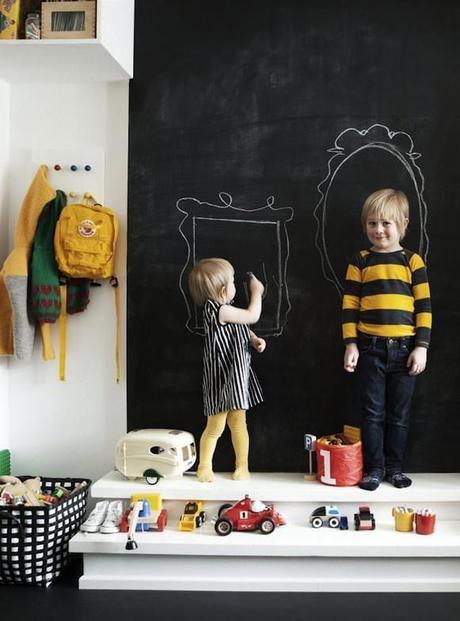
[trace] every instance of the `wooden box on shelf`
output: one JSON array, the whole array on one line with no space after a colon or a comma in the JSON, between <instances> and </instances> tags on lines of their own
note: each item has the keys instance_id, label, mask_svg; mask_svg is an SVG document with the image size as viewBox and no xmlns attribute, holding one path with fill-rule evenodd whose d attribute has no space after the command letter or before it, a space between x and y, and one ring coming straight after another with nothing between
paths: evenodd
<instances>
[{"instance_id":1,"label":"wooden box on shelf","mask_svg":"<svg viewBox=\"0 0 460 621\"><path fill-rule=\"evenodd\" d=\"M95 38L96 34L95 30L96 18L96 0L81 1L78 0L74 1L42 2L41 7L42 22L41 27L41 35L42 39L60 39Z\"/></svg>"}]
</instances>

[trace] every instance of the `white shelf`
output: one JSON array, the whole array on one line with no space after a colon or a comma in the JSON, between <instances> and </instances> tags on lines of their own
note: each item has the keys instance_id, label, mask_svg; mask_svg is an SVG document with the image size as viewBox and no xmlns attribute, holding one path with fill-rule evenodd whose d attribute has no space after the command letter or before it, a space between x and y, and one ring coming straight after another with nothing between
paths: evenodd
<instances>
[{"instance_id":1,"label":"white shelf","mask_svg":"<svg viewBox=\"0 0 460 621\"><path fill-rule=\"evenodd\" d=\"M70 548L71 552L126 555L126 559L136 555L171 555L287 557L396 557L401 558L424 557L460 557L460 521L439 521L432 535L418 535L414 532L410 533L397 532L391 523L378 523L375 531L343 531L328 528L314 529L306 524L289 524L276 528L271 535L263 535L258 532L249 533L234 532L224 537L215 534L213 524L207 523L190 533L176 531L177 526L167 526L164 532L136 533L135 538L139 549L126 551L127 533L118 533L113 535L78 533L71 541Z\"/></svg>"},{"instance_id":2,"label":"white shelf","mask_svg":"<svg viewBox=\"0 0 460 621\"><path fill-rule=\"evenodd\" d=\"M97 0L97 39L78 39L6 40L0 41L0 79L12 84L19 83L78 83L109 82L129 79L133 77L134 11L134 0Z\"/></svg>"},{"instance_id":3,"label":"white shelf","mask_svg":"<svg viewBox=\"0 0 460 621\"><path fill-rule=\"evenodd\" d=\"M128 498L133 493L160 493L168 512L168 523L164 532L135 533L138 549L126 551L127 533L110 535L78 533L70 542L70 551L84 554L84 573L79 582L80 589L120 589L238 591L353 591L460 592L460 474L414 474L412 487L399 490L385 483L373 492L366 492L356 487L339 488L324 485L295 473L253 473L249 481L233 481L230 474L217 474L213 483L200 483L192 472L177 479L163 479L153 487L140 480L131 482L117 472L110 472L92 485L92 496L99 498ZM214 532L214 521L220 503L240 500L245 494L262 501L273 501L287 523L267 536L258 533L233 532L224 538ZM429 505L437 514L435 533L426 536L395 531L391 515L391 506L409 504L416 509ZM308 525L308 515L317 505L336 503L342 516L347 515L350 530L342 531L326 527L314 529ZM187 499L206 500L207 523L188 534L178 530L179 516ZM376 518L376 529L372 531L354 531L353 515L361 504L369 505Z\"/></svg>"},{"instance_id":4,"label":"white shelf","mask_svg":"<svg viewBox=\"0 0 460 621\"><path fill-rule=\"evenodd\" d=\"M0 78L10 83L79 83L106 82L130 79L132 75L132 68L128 68L119 63L102 42L96 39L76 39L72 40L22 40L0 41Z\"/></svg>"},{"instance_id":5,"label":"white shelf","mask_svg":"<svg viewBox=\"0 0 460 621\"><path fill-rule=\"evenodd\" d=\"M128 498L134 493L160 493L165 500L181 500L194 499L222 501L238 501L247 493L254 499L277 502L306 502L331 503L351 502L361 504L381 502L401 504L410 503L460 502L460 473L440 474L410 474L413 481L411 488L397 489L384 482L376 491L368 492L355 487L337 487L324 485L314 480L306 480L302 473L253 473L249 481L233 481L230 474L216 474L214 483L200 483L194 473L186 473L178 479L161 479L155 486L149 485L142 480L131 481L118 472L111 471L92 485L91 493L94 498Z\"/></svg>"}]
</instances>

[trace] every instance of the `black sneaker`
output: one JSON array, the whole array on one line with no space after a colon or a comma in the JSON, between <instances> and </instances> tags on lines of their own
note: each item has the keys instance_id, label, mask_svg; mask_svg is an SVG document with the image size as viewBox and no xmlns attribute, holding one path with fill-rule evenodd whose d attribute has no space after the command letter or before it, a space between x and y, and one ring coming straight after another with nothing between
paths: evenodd
<instances>
[{"instance_id":1,"label":"black sneaker","mask_svg":"<svg viewBox=\"0 0 460 621\"><path fill-rule=\"evenodd\" d=\"M362 489L369 491L373 491L377 489L382 481L381 477L376 474L367 474L359 481L358 486Z\"/></svg>"},{"instance_id":2,"label":"black sneaker","mask_svg":"<svg viewBox=\"0 0 460 621\"><path fill-rule=\"evenodd\" d=\"M385 475L385 480L392 485L397 488L405 488L411 486L412 480L400 471L395 473L389 473Z\"/></svg>"}]
</instances>

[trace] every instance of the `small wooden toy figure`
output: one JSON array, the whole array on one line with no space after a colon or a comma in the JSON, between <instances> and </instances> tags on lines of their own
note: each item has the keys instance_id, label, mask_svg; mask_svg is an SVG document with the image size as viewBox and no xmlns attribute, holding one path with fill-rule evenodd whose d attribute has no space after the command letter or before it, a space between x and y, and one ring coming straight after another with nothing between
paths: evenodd
<instances>
[{"instance_id":1,"label":"small wooden toy figure","mask_svg":"<svg viewBox=\"0 0 460 621\"><path fill-rule=\"evenodd\" d=\"M198 261L188 276L191 296L197 305L204 306L203 317L205 336L203 363L203 387L204 413L207 417L207 425L201 437L199 463L197 473L198 481L213 482L212 459L218 439L222 434L227 423L230 429L236 464L233 479L240 480L251 478L248 467L249 439L246 422L246 410L263 401L261 387L251 367L250 345L261 354L266 346L265 340L256 336L248 326L257 322L261 313L264 287L258 279L251 274L248 285L250 301L247 309L231 307L236 291L234 281L234 269L227 260L220 258L209 258Z\"/></svg>"}]
</instances>

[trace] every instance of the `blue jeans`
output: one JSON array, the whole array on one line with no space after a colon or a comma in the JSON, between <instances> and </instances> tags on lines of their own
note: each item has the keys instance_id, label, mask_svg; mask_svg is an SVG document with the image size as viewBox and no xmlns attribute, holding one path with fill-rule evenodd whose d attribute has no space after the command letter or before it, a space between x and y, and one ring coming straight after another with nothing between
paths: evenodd
<instances>
[{"instance_id":1,"label":"blue jeans","mask_svg":"<svg viewBox=\"0 0 460 621\"><path fill-rule=\"evenodd\" d=\"M411 402L415 385L415 376L409 375L407 365L408 356L414 347L414 337L385 338L360 335L358 342L360 354L357 367L357 378L363 418L361 426L365 472L378 474L383 478L385 473L401 472L408 431Z\"/></svg>"}]
</instances>

